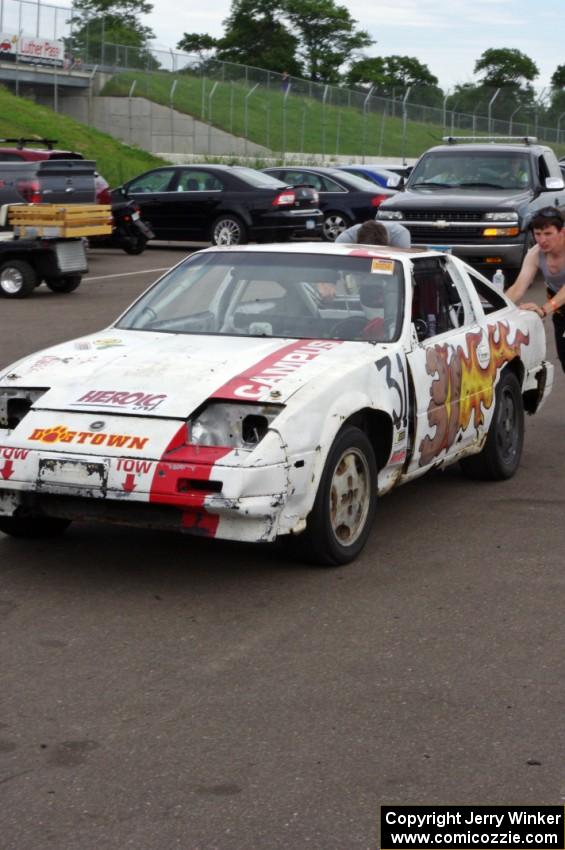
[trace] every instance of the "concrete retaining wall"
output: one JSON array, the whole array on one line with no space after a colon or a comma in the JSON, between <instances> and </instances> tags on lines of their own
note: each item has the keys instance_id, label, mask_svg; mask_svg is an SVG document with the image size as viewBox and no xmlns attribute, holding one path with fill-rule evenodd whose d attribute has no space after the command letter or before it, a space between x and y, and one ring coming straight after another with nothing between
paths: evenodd
<instances>
[{"instance_id":1,"label":"concrete retaining wall","mask_svg":"<svg viewBox=\"0 0 565 850\"><path fill-rule=\"evenodd\" d=\"M83 123L88 124L125 142L156 154L164 150L174 154L192 154L212 156L270 156L271 150L210 126L187 115L143 98L70 96L60 98L60 110Z\"/></svg>"}]
</instances>

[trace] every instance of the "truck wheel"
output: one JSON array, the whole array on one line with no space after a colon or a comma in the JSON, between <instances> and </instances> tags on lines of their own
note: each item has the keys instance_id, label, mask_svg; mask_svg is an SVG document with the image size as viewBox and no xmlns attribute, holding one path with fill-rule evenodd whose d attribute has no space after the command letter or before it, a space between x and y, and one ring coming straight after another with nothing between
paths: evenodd
<instances>
[{"instance_id":1,"label":"truck wheel","mask_svg":"<svg viewBox=\"0 0 565 850\"><path fill-rule=\"evenodd\" d=\"M55 278L46 278L45 282L49 289L56 293L68 293L73 291L78 288L82 279L81 275L69 275Z\"/></svg>"},{"instance_id":2,"label":"truck wheel","mask_svg":"<svg viewBox=\"0 0 565 850\"><path fill-rule=\"evenodd\" d=\"M58 536L66 531L72 521L66 519L42 516L36 517L0 516L0 531L7 535L24 539L31 539L50 538Z\"/></svg>"},{"instance_id":3,"label":"truck wheel","mask_svg":"<svg viewBox=\"0 0 565 850\"><path fill-rule=\"evenodd\" d=\"M373 449L367 435L357 427L347 426L338 434L329 453L320 482L313 509L308 518L306 531L294 539L301 548L302 557L314 564L324 566L344 565L355 559L362 550L368 538L375 515L377 494L377 467Z\"/></svg>"},{"instance_id":4,"label":"truck wheel","mask_svg":"<svg viewBox=\"0 0 565 850\"><path fill-rule=\"evenodd\" d=\"M29 263L21 260L8 260L0 265L0 295L7 298L23 298L30 294L32 290L36 287L39 281L36 271Z\"/></svg>"},{"instance_id":5,"label":"truck wheel","mask_svg":"<svg viewBox=\"0 0 565 850\"><path fill-rule=\"evenodd\" d=\"M496 389L495 409L484 446L481 452L462 459L460 465L465 475L473 479L488 480L506 480L514 475L520 463L524 437L524 410L519 382L513 372L505 370L502 374Z\"/></svg>"}]
</instances>

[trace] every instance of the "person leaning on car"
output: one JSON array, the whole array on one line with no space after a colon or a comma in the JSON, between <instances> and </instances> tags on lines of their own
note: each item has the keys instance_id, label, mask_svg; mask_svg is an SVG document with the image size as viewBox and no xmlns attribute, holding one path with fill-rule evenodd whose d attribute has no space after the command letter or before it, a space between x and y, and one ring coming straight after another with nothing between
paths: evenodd
<instances>
[{"instance_id":1,"label":"person leaning on car","mask_svg":"<svg viewBox=\"0 0 565 850\"><path fill-rule=\"evenodd\" d=\"M345 233L355 230L355 238L344 240L338 237L337 241L355 242L357 244L380 245L388 245L390 236L388 226L383 222L378 222L372 219L355 226L344 232ZM315 283L316 290L321 297L324 303L330 303L335 299L337 292L337 281L332 281L324 280ZM402 227L402 231L407 229Z\"/></svg>"},{"instance_id":2,"label":"person leaning on car","mask_svg":"<svg viewBox=\"0 0 565 850\"><path fill-rule=\"evenodd\" d=\"M411 248L411 238L410 231L402 225L395 222L383 221L374 222L375 221L371 220L362 224L355 224L341 233L335 240L336 243L359 243L358 237L360 230L364 225L374 223L384 226L387 233L387 242L365 242L365 244L388 244L393 247L404 248Z\"/></svg>"},{"instance_id":3,"label":"person leaning on car","mask_svg":"<svg viewBox=\"0 0 565 850\"><path fill-rule=\"evenodd\" d=\"M536 243L527 253L516 281L508 289L505 294L522 308L535 311L542 319L551 314L553 319L557 351L563 371L565 370L565 217L558 207L546 207L537 211L531 221L530 226ZM533 282L538 272L542 273L547 289L547 301L541 306L532 302L520 303L527 289Z\"/></svg>"}]
</instances>

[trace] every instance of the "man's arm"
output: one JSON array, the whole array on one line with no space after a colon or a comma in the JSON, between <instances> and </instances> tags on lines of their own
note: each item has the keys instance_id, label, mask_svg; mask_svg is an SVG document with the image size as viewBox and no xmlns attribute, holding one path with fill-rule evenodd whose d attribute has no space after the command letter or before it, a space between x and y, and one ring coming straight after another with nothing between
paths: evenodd
<instances>
[{"instance_id":1,"label":"man's arm","mask_svg":"<svg viewBox=\"0 0 565 850\"><path fill-rule=\"evenodd\" d=\"M513 285L506 290L505 294L515 303L519 303L528 288L534 280L539 269L539 246L535 244L527 253L518 276Z\"/></svg>"}]
</instances>

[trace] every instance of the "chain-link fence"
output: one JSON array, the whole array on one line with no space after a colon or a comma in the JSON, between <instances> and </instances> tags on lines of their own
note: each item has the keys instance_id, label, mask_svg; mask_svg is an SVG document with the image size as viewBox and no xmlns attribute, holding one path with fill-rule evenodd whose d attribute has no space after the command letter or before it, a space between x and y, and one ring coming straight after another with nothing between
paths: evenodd
<instances>
[{"instance_id":1,"label":"chain-link fence","mask_svg":"<svg viewBox=\"0 0 565 850\"><path fill-rule=\"evenodd\" d=\"M70 25L72 9L21 0L0 0L0 30L34 33L64 41L75 66L89 72L104 72L111 78L101 93L123 97L145 97L173 111L190 115L201 122L283 155L291 151L306 155L372 157L386 156L415 157L446 134L469 135L535 136L559 149L565 144L565 112L555 115L553 127L547 120L548 113L540 102L519 103L514 92L482 89L480 102L471 109L461 102L464 96L444 94L438 87L413 86L406 90L356 90L340 86L322 84L278 73L181 52L112 44L105 39L103 17L81 26L80 39L74 36ZM209 147L193 152L214 154L211 131ZM206 135L199 129L200 149ZM234 152L241 152L241 144L234 145ZM174 126L170 139L174 149Z\"/></svg>"}]
</instances>

